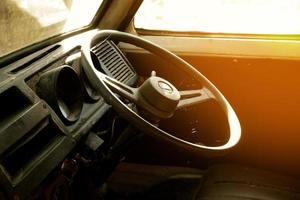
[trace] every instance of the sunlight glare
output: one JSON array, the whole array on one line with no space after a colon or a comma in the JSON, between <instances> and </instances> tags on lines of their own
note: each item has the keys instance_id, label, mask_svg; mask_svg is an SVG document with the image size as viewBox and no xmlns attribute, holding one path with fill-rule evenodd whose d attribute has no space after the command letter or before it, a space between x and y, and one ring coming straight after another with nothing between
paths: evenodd
<instances>
[{"instance_id":1,"label":"sunlight glare","mask_svg":"<svg viewBox=\"0 0 300 200\"><path fill-rule=\"evenodd\" d=\"M59 0L14 0L21 8L35 18L39 23L43 27L47 27L55 24L62 23L64 24L62 31L64 32L85 26L91 22L94 16L103 0L91 0L87 1L81 0L73 0L69 1ZM70 8L68 8L67 2L71 3L70 4Z\"/></svg>"},{"instance_id":2,"label":"sunlight glare","mask_svg":"<svg viewBox=\"0 0 300 200\"><path fill-rule=\"evenodd\" d=\"M300 0L215 0L144 0L144 1L135 18L135 26L138 28L153 30L189 31L193 31L217 33L232 33L255 34L300 34Z\"/></svg>"},{"instance_id":3,"label":"sunlight glare","mask_svg":"<svg viewBox=\"0 0 300 200\"><path fill-rule=\"evenodd\" d=\"M91 22L94 16L95 15L90 13L96 13L99 7L103 0L91 0L87 1L77 0L73 0L71 8L69 12L68 20L66 22L64 26L63 31L66 31L71 30L76 28L81 27Z\"/></svg>"}]
</instances>

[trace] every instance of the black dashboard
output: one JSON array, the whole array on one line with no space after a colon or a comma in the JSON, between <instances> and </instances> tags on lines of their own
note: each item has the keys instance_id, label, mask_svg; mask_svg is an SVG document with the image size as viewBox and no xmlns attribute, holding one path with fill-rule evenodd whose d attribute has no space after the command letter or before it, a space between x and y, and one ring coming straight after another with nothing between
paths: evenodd
<instances>
[{"instance_id":1,"label":"black dashboard","mask_svg":"<svg viewBox=\"0 0 300 200\"><path fill-rule=\"evenodd\" d=\"M76 146L78 142L82 139L110 108L103 100L97 89L92 87L81 65L81 45L89 39L95 33L91 31L65 40L47 47L5 66L0 69L0 142L0 182L2 190L0 193L7 194L23 199L37 187L65 158ZM135 71L126 58L113 42L108 40L98 42L91 50L91 55L98 70L128 85L136 84L137 76Z\"/></svg>"}]
</instances>

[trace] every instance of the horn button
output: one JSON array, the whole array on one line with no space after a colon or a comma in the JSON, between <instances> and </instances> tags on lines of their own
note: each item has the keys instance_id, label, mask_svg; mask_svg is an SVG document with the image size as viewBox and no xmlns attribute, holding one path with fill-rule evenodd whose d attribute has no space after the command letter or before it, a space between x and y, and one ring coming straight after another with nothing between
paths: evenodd
<instances>
[{"instance_id":1,"label":"horn button","mask_svg":"<svg viewBox=\"0 0 300 200\"><path fill-rule=\"evenodd\" d=\"M139 90L140 98L152 107L151 113L161 118L166 118L171 117L176 109L178 103L180 99L180 94L179 92L171 83L164 79L156 76L151 76L140 86Z\"/></svg>"}]
</instances>

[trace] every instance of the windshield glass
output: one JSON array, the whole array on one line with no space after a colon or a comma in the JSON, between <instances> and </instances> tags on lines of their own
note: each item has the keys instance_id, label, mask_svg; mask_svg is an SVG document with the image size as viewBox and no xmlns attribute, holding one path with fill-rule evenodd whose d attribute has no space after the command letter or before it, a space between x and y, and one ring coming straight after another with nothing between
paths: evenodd
<instances>
[{"instance_id":1,"label":"windshield glass","mask_svg":"<svg viewBox=\"0 0 300 200\"><path fill-rule=\"evenodd\" d=\"M300 0L210 0L212 1L204 0L144 0L135 17L134 23L136 28L150 30L162 30L180 32L220 33L231 34L262 34L281 35L300 34Z\"/></svg>"},{"instance_id":2,"label":"windshield glass","mask_svg":"<svg viewBox=\"0 0 300 200\"><path fill-rule=\"evenodd\" d=\"M1 57L13 51L37 42L55 35L83 27L91 23L103 0L25 0L0 0L0 28L1 34L0 41L0 57Z\"/></svg>"}]
</instances>

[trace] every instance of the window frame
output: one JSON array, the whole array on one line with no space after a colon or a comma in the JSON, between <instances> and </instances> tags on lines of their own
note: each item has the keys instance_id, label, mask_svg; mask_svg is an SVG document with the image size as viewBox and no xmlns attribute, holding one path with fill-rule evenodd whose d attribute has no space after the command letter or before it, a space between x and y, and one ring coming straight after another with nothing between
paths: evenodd
<instances>
[{"instance_id":1,"label":"window frame","mask_svg":"<svg viewBox=\"0 0 300 200\"><path fill-rule=\"evenodd\" d=\"M300 40L291 39L253 38L221 37L217 37L210 35L206 37L197 35L174 35L160 34L156 31L154 35L152 31L150 35L148 31L141 33L134 28L133 19L127 27L126 32L130 33L159 45L180 56L185 56L216 57L244 58L261 59L292 60L300 60ZM135 46L123 43L119 45L125 52L140 53L145 53L145 51Z\"/></svg>"},{"instance_id":2,"label":"window frame","mask_svg":"<svg viewBox=\"0 0 300 200\"><path fill-rule=\"evenodd\" d=\"M213 38L221 38L242 39L257 39L278 40L300 40L300 34L244 34L224 33L203 32L195 31L178 31L158 30L144 29L140 28L136 28L134 24L134 19L133 21L133 25L136 32L141 35L160 36L165 36L186 37L192 37Z\"/></svg>"}]
</instances>

